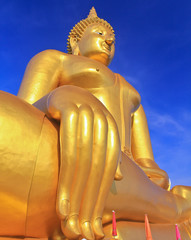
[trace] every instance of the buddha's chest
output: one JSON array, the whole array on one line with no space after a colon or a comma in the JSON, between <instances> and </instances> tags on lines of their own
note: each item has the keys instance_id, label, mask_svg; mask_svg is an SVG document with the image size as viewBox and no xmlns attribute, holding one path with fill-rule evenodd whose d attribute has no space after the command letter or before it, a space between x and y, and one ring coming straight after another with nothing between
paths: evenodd
<instances>
[{"instance_id":1,"label":"buddha's chest","mask_svg":"<svg viewBox=\"0 0 191 240\"><path fill-rule=\"evenodd\" d=\"M89 59L85 57L80 57L72 56L75 57L75 61L68 61L63 67L63 75L60 80L60 85L72 85L81 87L86 89L89 88L97 88L108 87L113 85L115 81L115 74L106 66L94 60Z\"/></svg>"}]
</instances>

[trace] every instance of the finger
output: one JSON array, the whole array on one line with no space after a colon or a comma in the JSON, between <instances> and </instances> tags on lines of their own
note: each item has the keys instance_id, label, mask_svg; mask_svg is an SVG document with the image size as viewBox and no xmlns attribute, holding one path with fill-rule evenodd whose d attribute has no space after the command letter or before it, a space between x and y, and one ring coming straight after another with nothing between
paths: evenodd
<instances>
[{"instance_id":1,"label":"finger","mask_svg":"<svg viewBox=\"0 0 191 240\"><path fill-rule=\"evenodd\" d=\"M121 157L120 156L117 167L115 174L114 180L119 181L123 179L123 173L122 175L120 166L121 164L121 160L120 162Z\"/></svg>"},{"instance_id":2,"label":"finger","mask_svg":"<svg viewBox=\"0 0 191 240\"><path fill-rule=\"evenodd\" d=\"M64 106L64 112L61 114L60 127L60 169L58 186L57 201L56 208L57 206L57 212L61 219L65 219L68 216L70 208L70 195L76 162L76 158L77 150L76 152L77 137L78 115L78 109L76 105L72 104L68 104Z\"/></svg>"},{"instance_id":3,"label":"finger","mask_svg":"<svg viewBox=\"0 0 191 240\"><path fill-rule=\"evenodd\" d=\"M82 230L83 236L87 239L94 239L94 237L90 222L99 192L99 190L105 166L106 151L107 143L108 124L105 116L101 110L95 110L94 113L94 131L93 146L92 161L91 168L88 180L86 185L86 189L84 193L83 198L82 205L80 211L80 222Z\"/></svg>"},{"instance_id":4,"label":"finger","mask_svg":"<svg viewBox=\"0 0 191 240\"><path fill-rule=\"evenodd\" d=\"M73 182L72 187L70 203L70 213L68 218L66 222L62 226L62 230L66 237L71 238L77 233L80 232L79 223L79 212L83 194L90 170L92 157L93 134L93 117L94 119L93 113L90 107L86 105L82 105L79 109L78 135L77 150L77 159L75 173Z\"/></svg>"},{"instance_id":5,"label":"finger","mask_svg":"<svg viewBox=\"0 0 191 240\"><path fill-rule=\"evenodd\" d=\"M97 238L103 238L104 234L102 228L102 216L105 204L105 202L114 179L115 174L119 160L120 156L121 149L118 130L115 122L111 116L107 116L108 122L108 133L107 148L106 161L102 182L100 188L99 195L96 204L92 220L93 228Z\"/></svg>"}]
</instances>

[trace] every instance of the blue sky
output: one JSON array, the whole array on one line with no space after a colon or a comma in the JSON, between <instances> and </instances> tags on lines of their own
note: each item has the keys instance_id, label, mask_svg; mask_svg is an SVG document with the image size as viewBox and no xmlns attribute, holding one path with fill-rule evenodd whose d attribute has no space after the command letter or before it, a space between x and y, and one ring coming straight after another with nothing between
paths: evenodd
<instances>
[{"instance_id":1,"label":"blue sky","mask_svg":"<svg viewBox=\"0 0 191 240\"><path fill-rule=\"evenodd\" d=\"M1 0L0 17L0 89L16 95L26 66L32 56L46 49L55 49L66 52L66 42L68 33L75 23L87 16L91 7L95 6L99 17L105 19L114 27L116 35L116 53L113 61L110 66L113 71L119 73L137 89L141 95L143 104L148 120L155 160L169 175L173 185L181 184L186 185L191 185L191 80L191 0L132 0L125 1L119 0L115 1L103 0L99 1L81 0L73 0L69 1L63 0L37 0L30 1L22 0Z\"/></svg>"}]
</instances>

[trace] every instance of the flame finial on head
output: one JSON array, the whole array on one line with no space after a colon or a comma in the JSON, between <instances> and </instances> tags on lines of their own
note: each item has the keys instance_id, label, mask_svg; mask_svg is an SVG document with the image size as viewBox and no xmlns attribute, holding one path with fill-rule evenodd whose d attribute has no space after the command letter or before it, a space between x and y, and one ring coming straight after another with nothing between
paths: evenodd
<instances>
[{"instance_id":1,"label":"flame finial on head","mask_svg":"<svg viewBox=\"0 0 191 240\"><path fill-rule=\"evenodd\" d=\"M97 17L97 15L96 11L94 7L92 7L90 11L88 16L86 17L89 18L93 18Z\"/></svg>"}]
</instances>

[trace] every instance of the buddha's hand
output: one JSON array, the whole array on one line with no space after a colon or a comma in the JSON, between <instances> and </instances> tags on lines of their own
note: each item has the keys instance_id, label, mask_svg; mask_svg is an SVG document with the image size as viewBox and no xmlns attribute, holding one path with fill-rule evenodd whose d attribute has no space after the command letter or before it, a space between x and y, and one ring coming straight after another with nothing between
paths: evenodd
<instances>
[{"instance_id":1,"label":"buddha's hand","mask_svg":"<svg viewBox=\"0 0 191 240\"><path fill-rule=\"evenodd\" d=\"M161 187L167 190L170 188L170 181L168 175L164 170L160 169L160 168L156 162L154 160L145 158L139 158L141 159L137 159L136 162L150 179L152 181Z\"/></svg>"},{"instance_id":2,"label":"buddha's hand","mask_svg":"<svg viewBox=\"0 0 191 240\"><path fill-rule=\"evenodd\" d=\"M56 89L42 99L34 105L41 109L50 117L60 121L60 170L56 205L58 214L62 221L61 223L63 232L68 239L75 239L80 236L90 239L99 238L103 238L102 223L102 214L104 207L105 201L115 176L120 173L116 171L120 156L120 141L117 126L112 116L100 101L87 91L78 87L70 86L64 86Z\"/></svg>"}]
</instances>

